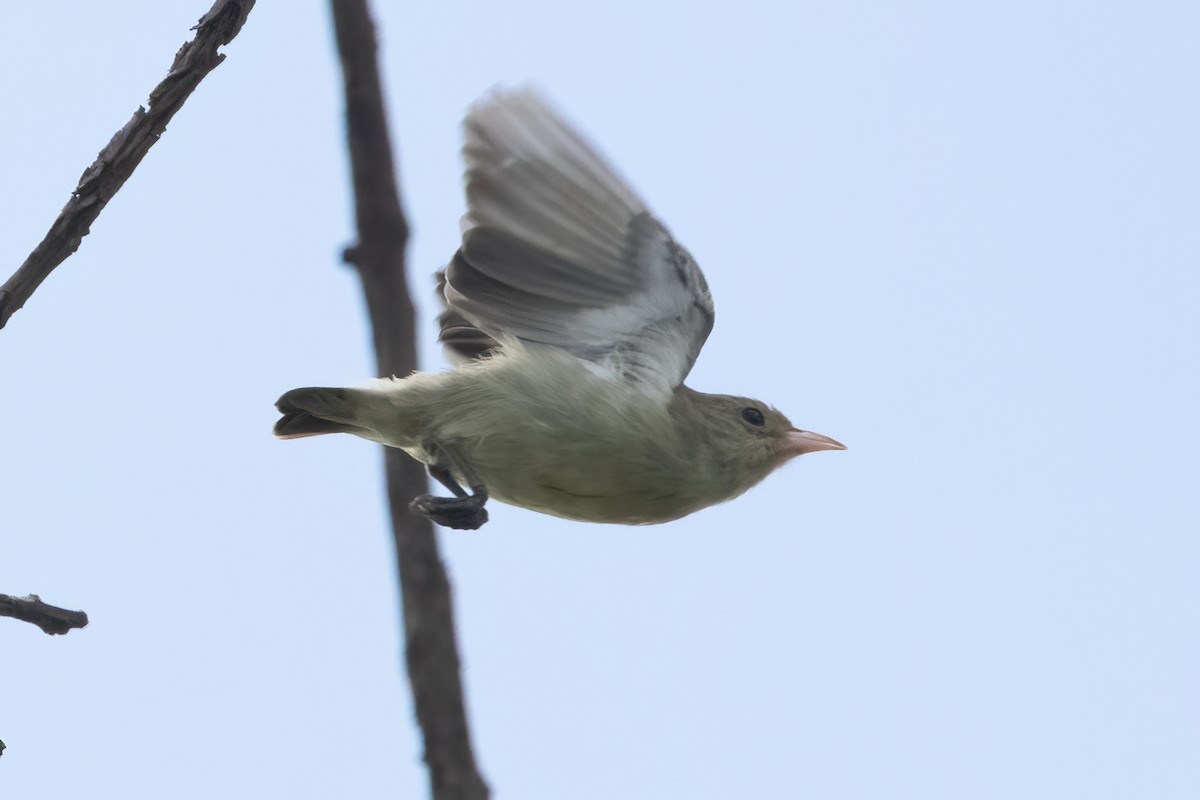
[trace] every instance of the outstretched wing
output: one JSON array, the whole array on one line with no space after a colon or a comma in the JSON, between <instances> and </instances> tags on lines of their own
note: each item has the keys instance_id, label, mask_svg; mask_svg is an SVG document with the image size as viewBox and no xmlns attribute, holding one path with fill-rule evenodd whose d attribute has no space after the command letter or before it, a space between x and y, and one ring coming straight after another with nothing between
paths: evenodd
<instances>
[{"instance_id":1,"label":"outstretched wing","mask_svg":"<svg viewBox=\"0 0 1200 800\"><path fill-rule=\"evenodd\" d=\"M447 304L442 338L465 355L484 351L487 338L515 337L525 341L557 346L649 388L669 392L686 377L713 325L713 304L703 274L693 260L609 166L534 93L526 90L497 92L472 108L465 121L466 190L468 203L462 245L446 269L442 291Z\"/></svg>"}]
</instances>

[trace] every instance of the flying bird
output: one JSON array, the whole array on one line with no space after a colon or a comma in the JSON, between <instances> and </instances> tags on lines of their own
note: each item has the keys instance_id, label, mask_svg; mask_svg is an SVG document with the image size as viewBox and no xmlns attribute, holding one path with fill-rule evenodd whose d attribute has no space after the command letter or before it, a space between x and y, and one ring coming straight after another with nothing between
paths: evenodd
<instances>
[{"instance_id":1,"label":"flying bird","mask_svg":"<svg viewBox=\"0 0 1200 800\"><path fill-rule=\"evenodd\" d=\"M695 391L683 384L714 324L714 306L705 278L695 261L605 160L550 107L531 90L499 90L471 107L464 121L467 205L461 246L437 279L441 298L440 339L456 366L447 371L376 380L357 388L300 388L285 393L275 404L282 415L273 430L280 439L343 432L403 450L426 465L428 473L453 496L420 495L412 508L450 528L475 529L487 522L486 500L495 500L573 520L629 524L664 523L738 496L794 457L815 451L846 449L832 438L797 428L783 414L757 399Z\"/></svg>"}]
</instances>

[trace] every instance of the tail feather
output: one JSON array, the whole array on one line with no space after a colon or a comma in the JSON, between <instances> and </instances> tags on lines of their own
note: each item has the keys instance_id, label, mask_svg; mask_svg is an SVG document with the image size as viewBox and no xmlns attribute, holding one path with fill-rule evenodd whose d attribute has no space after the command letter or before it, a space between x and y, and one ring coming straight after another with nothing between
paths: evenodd
<instances>
[{"instance_id":1,"label":"tail feather","mask_svg":"<svg viewBox=\"0 0 1200 800\"><path fill-rule=\"evenodd\" d=\"M283 415L275 424L273 431L276 437L287 439L342 432L362 435L365 431L363 427L356 424L356 406L352 396L355 390L311 387L292 390L282 395L275 405Z\"/></svg>"},{"instance_id":2,"label":"tail feather","mask_svg":"<svg viewBox=\"0 0 1200 800\"><path fill-rule=\"evenodd\" d=\"M276 437L283 439L292 439L331 433L354 433L360 429L348 424L334 422L316 417L304 411L288 411L274 425L273 432Z\"/></svg>"}]
</instances>

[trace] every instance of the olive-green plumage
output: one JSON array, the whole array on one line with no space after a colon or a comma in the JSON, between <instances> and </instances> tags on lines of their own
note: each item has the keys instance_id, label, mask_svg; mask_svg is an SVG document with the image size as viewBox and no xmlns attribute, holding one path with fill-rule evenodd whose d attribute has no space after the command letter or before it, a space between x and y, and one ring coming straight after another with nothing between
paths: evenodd
<instances>
[{"instance_id":1,"label":"olive-green plumage","mask_svg":"<svg viewBox=\"0 0 1200 800\"><path fill-rule=\"evenodd\" d=\"M404 450L424 463L455 498L418 498L413 507L452 527L477 527L487 520L482 506L488 497L569 519L630 524L662 523L738 496L796 454L843 447L829 438L795 429L782 413L748 398L699 393L682 384L714 324L713 302L701 269L612 168L534 93L499 91L472 108L465 121L468 207L461 247L439 278L441 339L460 365L448 371L377 381L357 389L307 388L287 392L276 404L283 415L274 430L282 439L343 431Z\"/></svg>"},{"instance_id":2,"label":"olive-green plumage","mask_svg":"<svg viewBox=\"0 0 1200 800\"><path fill-rule=\"evenodd\" d=\"M791 424L781 413L750 399L700 393L680 386L665 405L591 371L579 360L555 348L511 345L500 355L450 371L377 382L361 389L298 389L283 395L278 406L285 416L276 432L283 437L316 433L287 427L288 419L319 418L327 426L404 450L420 461L430 461L430 445L453 446L468 460L496 500L571 519L626 524L663 523L740 495L796 453ZM755 426L741 416L744 408L761 409L765 425Z\"/></svg>"}]
</instances>

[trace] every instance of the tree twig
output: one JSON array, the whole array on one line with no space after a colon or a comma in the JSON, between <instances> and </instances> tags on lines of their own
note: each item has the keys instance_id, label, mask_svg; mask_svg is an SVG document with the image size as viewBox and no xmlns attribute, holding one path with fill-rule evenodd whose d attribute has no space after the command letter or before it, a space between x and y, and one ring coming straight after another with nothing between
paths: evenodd
<instances>
[{"instance_id":1,"label":"tree twig","mask_svg":"<svg viewBox=\"0 0 1200 800\"><path fill-rule=\"evenodd\" d=\"M73 629L85 627L89 622L86 612L68 610L44 603L38 596L33 594L23 597L15 597L0 593L0 616L13 618L36 625L47 634L64 634Z\"/></svg>"},{"instance_id":2,"label":"tree twig","mask_svg":"<svg viewBox=\"0 0 1200 800\"><path fill-rule=\"evenodd\" d=\"M182 46L176 55L169 74L150 93L147 108L139 107L130 120L100 152L96 160L83 174L76 189L42 241L0 290L0 329L16 311L20 309L47 276L77 249L104 207L117 192L165 130L168 123L207 74L224 60L216 50L231 41L240 30L255 0L216 0L211 9L198 22L194 39Z\"/></svg>"},{"instance_id":3,"label":"tree twig","mask_svg":"<svg viewBox=\"0 0 1200 800\"><path fill-rule=\"evenodd\" d=\"M331 0L345 87L348 140L354 187L358 242L345 253L345 261L358 268L372 324L379 376L405 376L416 368L414 312L405 278L405 251L409 229L400 203L376 57L376 39L366 0ZM385 448L386 477L401 588L408 672L435 800L486 800L490 792L475 763L466 715L449 582L430 521L408 509L411 499L428 488L422 466L397 449Z\"/></svg>"}]
</instances>

